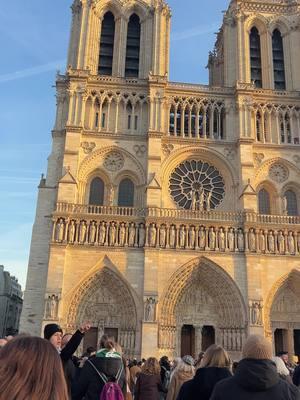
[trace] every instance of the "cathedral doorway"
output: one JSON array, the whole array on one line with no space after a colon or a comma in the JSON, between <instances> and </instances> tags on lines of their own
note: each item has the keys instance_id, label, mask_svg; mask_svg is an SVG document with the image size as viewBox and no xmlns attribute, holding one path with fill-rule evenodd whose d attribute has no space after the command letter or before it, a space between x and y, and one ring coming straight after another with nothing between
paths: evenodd
<instances>
[{"instance_id":1,"label":"cathedral doorway","mask_svg":"<svg viewBox=\"0 0 300 400\"><path fill-rule=\"evenodd\" d=\"M247 317L246 308L241 293L232 278L221 268L211 261L205 258L201 258L192 261L181 268L172 276L161 303L159 323L159 349L162 354L166 354L173 358L189 352L197 356L201 350L206 350L213 342L222 345L230 352L233 357L240 355L247 328Z\"/></svg>"},{"instance_id":2,"label":"cathedral doorway","mask_svg":"<svg viewBox=\"0 0 300 400\"><path fill-rule=\"evenodd\" d=\"M87 352L85 351L90 347L94 347L96 350L98 347L98 328L92 327L89 331L85 333L83 343L83 353Z\"/></svg>"},{"instance_id":3,"label":"cathedral doorway","mask_svg":"<svg viewBox=\"0 0 300 400\"><path fill-rule=\"evenodd\" d=\"M215 344L215 330L213 326L204 326L202 329L202 351L206 351L211 345Z\"/></svg>"},{"instance_id":4,"label":"cathedral doorway","mask_svg":"<svg viewBox=\"0 0 300 400\"><path fill-rule=\"evenodd\" d=\"M195 328L191 325L184 325L181 330L181 357L188 355L195 357Z\"/></svg>"},{"instance_id":5,"label":"cathedral doorway","mask_svg":"<svg viewBox=\"0 0 300 400\"><path fill-rule=\"evenodd\" d=\"M106 267L82 283L75 291L69 306L69 312L67 317L68 327L77 326L83 321L90 321L93 328L84 341L84 347L94 346L98 348L99 340L104 333L113 338L122 346L124 354L128 357L132 357L139 353L137 346L137 314L135 302L129 287L118 274Z\"/></svg>"},{"instance_id":6,"label":"cathedral doorway","mask_svg":"<svg viewBox=\"0 0 300 400\"><path fill-rule=\"evenodd\" d=\"M300 272L296 270L291 272L291 273L278 289L274 297L274 298L270 313L271 326L273 334L274 345L276 354L277 354L281 351L287 351L291 357L295 355L300 355Z\"/></svg>"}]
</instances>

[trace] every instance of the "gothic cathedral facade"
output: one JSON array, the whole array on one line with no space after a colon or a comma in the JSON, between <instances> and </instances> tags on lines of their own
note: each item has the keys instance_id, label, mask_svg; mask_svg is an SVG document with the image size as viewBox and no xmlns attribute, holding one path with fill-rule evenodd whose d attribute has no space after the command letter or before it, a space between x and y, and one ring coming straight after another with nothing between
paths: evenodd
<instances>
[{"instance_id":1,"label":"gothic cathedral facade","mask_svg":"<svg viewBox=\"0 0 300 400\"><path fill-rule=\"evenodd\" d=\"M300 32L300 0L231 0L219 31L214 49L209 56L209 86L169 81L170 9L164 0L75 0L72 7L73 17L66 75L57 75L57 117L52 133L53 143L46 177L40 181L36 218L33 229L28 275L20 330L40 334L44 323L56 322L69 332L85 319L93 325L83 345L94 344L103 333L111 334L118 340L127 356L177 356L188 353L194 355L215 342L224 346L234 358L239 358L245 337L250 333L260 333L272 339L276 351L287 350L291 356L300 354Z\"/></svg>"}]
</instances>

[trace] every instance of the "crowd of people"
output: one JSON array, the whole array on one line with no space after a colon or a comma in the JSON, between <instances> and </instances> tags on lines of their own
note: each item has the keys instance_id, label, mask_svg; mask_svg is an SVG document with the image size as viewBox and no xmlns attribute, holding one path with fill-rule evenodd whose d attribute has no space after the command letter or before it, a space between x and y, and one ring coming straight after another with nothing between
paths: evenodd
<instances>
[{"instance_id":1,"label":"crowd of people","mask_svg":"<svg viewBox=\"0 0 300 400\"><path fill-rule=\"evenodd\" d=\"M261 336L255 335L249 336L244 345L241 360L233 363L225 350L219 345L212 345L195 360L190 354L170 361L166 355L159 360L153 357L139 361L126 359L122 353L122 348L110 337L103 335L97 349L90 347L80 359L74 355L89 328L89 324L84 324L73 334L64 334L58 324L47 324L44 329L44 339L23 334L17 336L0 339L0 400L210 400L300 400L300 365L294 367L289 364L288 354L283 352L273 357L271 342Z\"/></svg>"}]
</instances>

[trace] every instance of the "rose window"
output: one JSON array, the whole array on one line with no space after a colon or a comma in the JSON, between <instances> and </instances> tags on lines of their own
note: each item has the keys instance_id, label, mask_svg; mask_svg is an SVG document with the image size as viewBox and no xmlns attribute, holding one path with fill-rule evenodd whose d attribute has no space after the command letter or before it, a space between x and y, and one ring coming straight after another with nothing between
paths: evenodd
<instances>
[{"instance_id":1,"label":"rose window","mask_svg":"<svg viewBox=\"0 0 300 400\"><path fill-rule=\"evenodd\" d=\"M182 163L175 168L171 175L169 185L170 194L175 202L180 208L192 210L208 211L217 208L224 199L225 191L225 185L223 177L217 169L208 163L197 160L189 160Z\"/></svg>"}]
</instances>

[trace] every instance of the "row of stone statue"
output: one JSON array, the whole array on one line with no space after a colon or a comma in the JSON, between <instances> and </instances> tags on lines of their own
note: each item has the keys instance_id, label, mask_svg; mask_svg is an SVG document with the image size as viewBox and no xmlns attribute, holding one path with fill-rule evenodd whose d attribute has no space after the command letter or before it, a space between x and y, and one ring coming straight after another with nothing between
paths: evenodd
<instances>
[{"instance_id":1,"label":"row of stone statue","mask_svg":"<svg viewBox=\"0 0 300 400\"><path fill-rule=\"evenodd\" d=\"M154 223L146 224L142 223L108 222L66 220L60 217L54 224L53 235L52 242L85 245L92 245L116 247L139 247L166 248L209 251L250 252L254 252L280 254L288 254L292 255L300 252L300 233L283 230L276 231L250 228L251 229L234 228L212 227L179 225L181 226L163 224L159 225Z\"/></svg>"}]
</instances>

